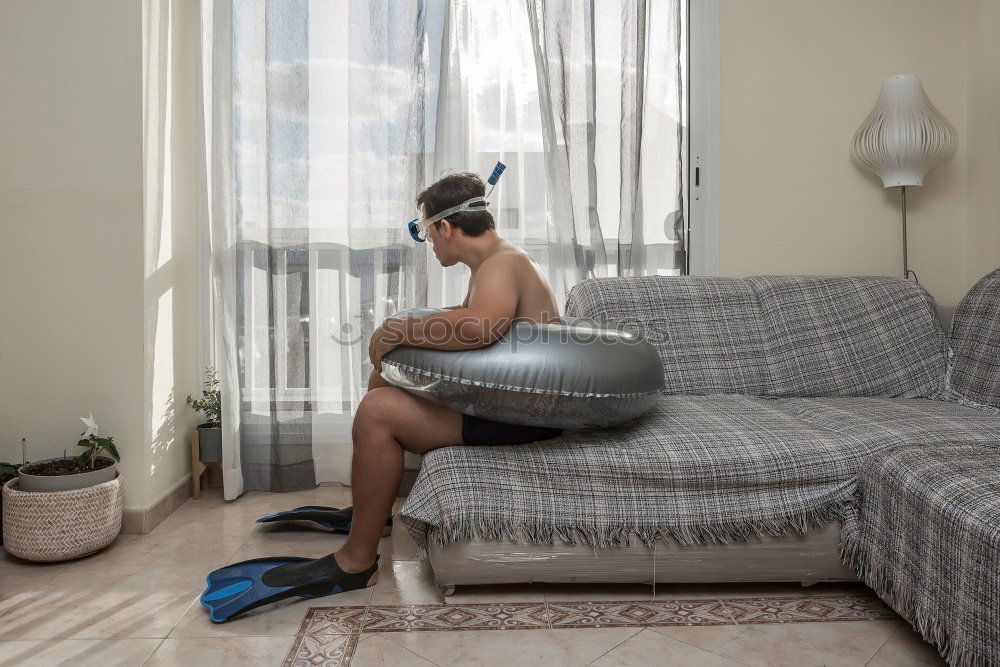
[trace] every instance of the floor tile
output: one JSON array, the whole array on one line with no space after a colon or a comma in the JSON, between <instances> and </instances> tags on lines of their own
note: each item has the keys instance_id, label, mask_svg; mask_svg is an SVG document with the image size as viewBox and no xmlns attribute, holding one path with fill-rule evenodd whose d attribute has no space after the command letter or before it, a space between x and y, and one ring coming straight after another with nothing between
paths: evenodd
<instances>
[{"instance_id":1,"label":"floor tile","mask_svg":"<svg viewBox=\"0 0 1000 667\"><path fill-rule=\"evenodd\" d=\"M673 583L667 584L661 583L657 583L655 587L655 592L654 599L661 600L698 599L718 599L719 595L714 584L688 583Z\"/></svg>"},{"instance_id":2,"label":"floor tile","mask_svg":"<svg viewBox=\"0 0 1000 667\"><path fill-rule=\"evenodd\" d=\"M165 637L188 609L202 589L204 572L189 566L180 567L151 563L146 565L121 566L83 571L66 568L50 580L24 596L0 617L0 639L40 639L55 638L104 639L129 637L150 638Z\"/></svg>"},{"instance_id":3,"label":"floor tile","mask_svg":"<svg viewBox=\"0 0 1000 667\"><path fill-rule=\"evenodd\" d=\"M300 667L306 665L313 665L325 667L337 667L348 664L358 644L359 638L358 634L340 634L338 635L306 635L295 637L288 653L291 664L295 667Z\"/></svg>"},{"instance_id":4,"label":"floor tile","mask_svg":"<svg viewBox=\"0 0 1000 667\"><path fill-rule=\"evenodd\" d=\"M317 606L331 607L338 605L350 606L357 605L363 608L367 605L372 592L370 588L320 598L287 600L250 611L225 623L217 624L210 621L207 610L197 603L188 610L169 634L169 638L215 637L260 636L272 636L293 635L298 633L303 620L310 608Z\"/></svg>"},{"instance_id":5,"label":"floor tile","mask_svg":"<svg viewBox=\"0 0 1000 667\"><path fill-rule=\"evenodd\" d=\"M868 663L869 667L919 667L942 666L946 664L935 647L928 643L905 622L900 622L899 627L878 651Z\"/></svg>"},{"instance_id":6,"label":"floor tile","mask_svg":"<svg viewBox=\"0 0 1000 667\"><path fill-rule=\"evenodd\" d=\"M483 603L512 601L521 602L543 602L546 598L547 587L543 584L496 584L494 585L482 585L458 586L453 594L444 598L445 604Z\"/></svg>"},{"instance_id":7,"label":"floor tile","mask_svg":"<svg viewBox=\"0 0 1000 667\"><path fill-rule=\"evenodd\" d=\"M369 606L364 622L364 631L380 633L423 631L451 632L456 631L530 629L546 629L550 627L548 607L544 602L494 602L462 605L423 605Z\"/></svg>"},{"instance_id":8,"label":"floor tile","mask_svg":"<svg viewBox=\"0 0 1000 667\"><path fill-rule=\"evenodd\" d=\"M351 665L357 667L434 667L433 663L424 658L380 635L364 635L358 644Z\"/></svg>"},{"instance_id":9,"label":"floor tile","mask_svg":"<svg viewBox=\"0 0 1000 667\"><path fill-rule=\"evenodd\" d=\"M242 637L240 638L199 638L165 639L145 664L147 667L162 666L183 666L218 665L240 667L248 665L258 665L275 666L280 665L296 637Z\"/></svg>"},{"instance_id":10,"label":"floor tile","mask_svg":"<svg viewBox=\"0 0 1000 667\"><path fill-rule=\"evenodd\" d=\"M388 557L395 561L408 560L422 560L426 558L426 553L417 544L403 525L397 519L394 523L391 535L383 538L380 542L379 551L383 559Z\"/></svg>"},{"instance_id":11,"label":"floor tile","mask_svg":"<svg viewBox=\"0 0 1000 667\"><path fill-rule=\"evenodd\" d=\"M705 599L701 600L653 601L600 601L546 602L552 628L618 627L623 626L652 626L686 624L732 624L732 619L723 604L716 600Z\"/></svg>"},{"instance_id":12,"label":"floor tile","mask_svg":"<svg viewBox=\"0 0 1000 667\"><path fill-rule=\"evenodd\" d=\"M224 501L221 489L207 489L198 500L192 498L186 501L172 516L193 514L220 516L245 516L254 518L279 511L307 505L317 505L337 507L345 507L351 504L350 488L344 487L332 487L322 486L314 489L284 493L248 492L233 501Z\"/></svg>"},{"instance_id":13,"label":"floor tile","mask_svg":"<svg viewBox=\"0 0 1000 667\"><path fill-rule=\"evenodd\" d=\"M740 663L652 631L645 629L613 648L590 664L595 667L610 667L624 665L647 665L678 666L719 667L736 666Z\"/></svg>"},{"instance_id":14,"label":"floor tile","mask_svg":"<svg viewBox=\"0 0 1000 667\"><path fill-rule=\"evenodd\" d=\"M849 621L829 623L796 623L746 626L720 626L710 627L674 626L655 628L657 632L719 655L750 665L792 665L805 667L811 665L863 665L879 648L896 628L896 621Z\"/></svg>"},{"instance_id":15,"label":"floor tile","mask_svg":"<svg viewBox=\"0 0 1000 667\"><path fill-rule=\"evenodd\" d=\"M761 582L757 583L731 583L711 584L718 596L722 598L771 597L788 597L843 595L875 595L868 587L858 582L822 582L807 587L798 582Z\"/></svg>"},{"instance_id":16,"label":"floor tile","mask_svg":"<svg viewBox=\"0 0 1000 667\"><path fill-rule=\"evenodd\" d=\"M653 585L637 584L600 584L574 583L572 584L544 584L545 590L545 599L550 602L559 601L591 600L598 601L638 601L642 600L649 601L653 599Z\"/></svg>"},{"instance_id":17,"label":"floor tile","mask_svg":"<svg viewBox=\"0 0 1000 667\"><path fill-rule=\"evenodd\" d=\"M527 630L393 633L384 635L392 641L439 665L473 665L480 666L541 665L551 667L587 664L640 631L635 628L593 629L584 630Z\"/></svg>"},{"instance_id":18,"label":"floor tile","mask_svg":"<svg viewBox=\"0 0 1000 667\"><path fill-rule=\"evenodd\" d=\"M142 664L154 651L160 643L161 639L118 639L114 640L54 640L0 641L0 665L26 667L32 666L43 667L96 667L125 666L132 667Z\"/></svg>"},{"instance_id":19,"label":"floor tile","mask_svg":"<svg viewBox=\"0 0 1000 667\"><path fill-rule=\"evenodd\" d=\"M777 597L721 599L727 610L737 624L800 622L804 621L899 620L898 615L878 598L874 597L848 595L850 596L835 596Z\"/></svg>"},{"instance_id":20,"label":"floor tile","mask_svg":"<svg viewBox=\"0 0 1000 667\"><path fill-rule=\"evenodd\" d=\"M346 536L341 534L333 534L317 530L288 527L262 527L251 532L228 560L229 564L245 560L275 556L291 556L311 558L317 558L328 555L341 547L346 540Z\"/></svg>"},{"instance_id":21,"label":"floor tile","mask_svg":"<svg viewBox=\"0 0 1000 667\"><path fill-rule=\"evenodd\" d=\"M31 592L54 577L61 569L52 568L10 567L0 567L0 614L26 598Z\"/></svg>"},{"instance_id":22,"label":"floor tile","mask_svg":"<svg viewBox=\"0 0 1000 667\"><path fill-rule=\"evenodd\" d=\"M426 561L397 561L380 567L378 582L375 587L371 602L372 605L440 604L444 602L444 598L434 582L430 564Z\"/></svg>"},{"instance_id":23,"label":"floor tile","mask_svg":"<svg viewBox=\"0 0 1000 667\"><path fill-rule=\"evenodd\" d=\"M147 535L120 535L112 545L98 553L70 564L70 568L83 569L105 568L144 563L164 562L174 565L186 565L197 566L207 571L223 566L253 530L253 524L219 516L182 517L173 514Z\"/></svg>"},{"instance_id":24,"label":"floor tile","mask_svg":"<svg viewBox=\"0 0 1000 667\"><path fill-rule=\"evenodd\" d=\"M0 547L0 567L20 567L38 569L60 570L66 566L66 562L38 562L28 561L15 556L6 551L1 545Z\"/></svg>"},{"instance_id":25,"label":"floor tile","mask_svg":"<svg viewBox=\"0 0 1000 667\"><path fill-rule=\"evenodd\" d=\"M312 608L307 612L299 634L324 635L332 635L354 633L360 633L367 617L368 605L344 605L344 606Z\"/></svg>"}]
</instances>

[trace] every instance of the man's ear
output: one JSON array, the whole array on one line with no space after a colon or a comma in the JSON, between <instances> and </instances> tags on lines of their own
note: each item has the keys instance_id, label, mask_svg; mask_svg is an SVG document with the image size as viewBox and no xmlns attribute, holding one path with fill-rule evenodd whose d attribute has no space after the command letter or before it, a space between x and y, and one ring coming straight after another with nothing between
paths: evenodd
<instances>
[{"instance_id":1,"label":"man's ear","mask_svg":"<svg viewBox=\"0 0 1000 667\"><path fill-rule=\"evenodd\" d=\"M454 229L450 222L446 218L439 221L440 236L441 236L447 240L450 240Z\"/></svg>"}]
</instances>

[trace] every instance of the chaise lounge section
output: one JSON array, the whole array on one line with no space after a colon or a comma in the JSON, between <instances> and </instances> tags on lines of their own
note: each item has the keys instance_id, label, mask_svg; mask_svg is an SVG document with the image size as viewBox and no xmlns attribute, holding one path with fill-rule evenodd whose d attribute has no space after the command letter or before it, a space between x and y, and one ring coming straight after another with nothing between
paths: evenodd
<instances>
[{"instance_id":1,"label":"chaise lounge section","mask_svg":"<svg viewBox=\"0 0 1000 667\"><path fill-rule=\"evenodd\" d=\"M847 507L843 527L842 554L861 579L913 626L953 665L987 665L1000 663L1000 439L989 444L963 442L957 433L952 442L931 446L905 446L880 452L863 462L855 501ZM949 392L954 399L988 413L1000 415L1000 270L981 280L958 306L952 323Z\"/></svg>"}]
</instances>

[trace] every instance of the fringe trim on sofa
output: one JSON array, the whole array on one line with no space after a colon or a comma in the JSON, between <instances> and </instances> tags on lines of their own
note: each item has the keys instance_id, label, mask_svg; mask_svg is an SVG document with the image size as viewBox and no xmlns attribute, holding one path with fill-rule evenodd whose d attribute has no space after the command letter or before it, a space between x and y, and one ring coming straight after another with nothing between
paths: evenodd
<instances>
[{"instance_id":1,"label":"fringe trim on sofa","mask_svg":"<svg viewBox=\"0 0 1000 667\"><path fill-rule=\"evenodd\" d=\"M949 665L964 667L992 667L998 664L990 659L957 645L951 637L946 624L936 618L916 602L912 593L895 582L887 571L872 560L866 550L857 539L857 521L848 515L857 510L851 506L847 511L840 548L841 560L855 572L859 579L875 591L877 595L910 624L925 640L933 645Z\"/></svg>"},{"instance_id":2,"label":"fringe trim on sofa","mask_svg":"<svg viewBox=\"0 0 1000 667\"><path fill-rule=\"evenodd\" d=\"M510 519L482 518L448 523L444 525L432 525L414 517L400 515L401 519L419 546L425 548L429 539L440 546L467 541L505 541L536 544L552 544L585 545L595 548L615 548L634 545L634 538L647 547L652 547L658 538L671 539L683 545L725 544L756 541L767 536L803 535L810 530L841 518L846 503L840 501L800 513L793 516L767 520L752 520L695 526L665 526L611 529L583 526L572 526L532 523Z\"/></svg>"}]
</instances>

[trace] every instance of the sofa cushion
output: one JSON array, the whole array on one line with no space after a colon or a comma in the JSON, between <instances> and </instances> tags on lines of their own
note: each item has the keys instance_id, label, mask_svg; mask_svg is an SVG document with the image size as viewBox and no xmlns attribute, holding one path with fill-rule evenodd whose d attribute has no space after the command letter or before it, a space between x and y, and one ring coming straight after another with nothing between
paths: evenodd
<instances>
[{"instance_id":1,"label":"sofa cushion","mask_svg":"<svg viewBox=\"0 0 1000 667\"><path fill-rule=\"evenodd\" d=\"M664 395L654 409L637 420L615 428L570 432L549 441L513 446L439 448L425 456L417 479L400 515L417 541L432 539L442 544L471 540L506 540L531 543L584 543L596 546L620 546L635 537L648 545L661 536L686 544L751 540L760 535L798 534L838 516L853 496L857 472L866 458L903 445L930 446L952 441L1000 443L1000 412L934 400L859 398L764 398L741 395L688 396Z\"/></svg>"},{"instance_id":2,"label":"sofa cushion","mask_svg":"<svg viewBox=\"0 0 1000 667\"><path fill-rule=\"evenodd\" d=\"M1000 268L979 281L960 303L952 319L950 341L952 355L950 373L950 388L966 398L982 404L1000 407Z\"/></svg>"},{"instance_id":3,"label":"sofa cushion","mask_svg":"<svg viewBox=\"0 0 1000 667\"><path fill-rule=\"evenodd\" d=\"M809 424L788 409L788 402L741 395L666 396L646 415L621 427L570 432L549 441L516 446L442 448L425 455L421 470L400 515L417 540L436 539L440 544L474 539L522 541L532 543L585 543L597 546L618 546L634 536L649 545L656 537L670 537L686 544L751 539L758 535L805 531L808 527L833 518L851 495L862 448L855 440Z\"/></svg>"},{"instance_id":4,"label":"sofa cushion","mask_svg":"<svg viewBox=\"0 0 1000 667\"><path fill-rule=\"evenodd\" d=\"M791 399L787 407L791 413L812 426L858 443L863 449L866 456L895 446L935 446L950 442L965 442L992 445L1000 444L1000 411L973 407L943 400L922 400L871 398L823 398L819 399Z\"/></svg>"},{"instance_id":5,"label":"sofa cushion","mask_svg":"<svg viewBox=\"0 0 1000 667\"><path fill-rule=\"evenodd\" d=\"M566 312L567 316L592 318L610 325L644 335L655 347L663 364L667 394L743 393L761 395L768 393L770 385L760 313L755 293L746 281L733 278L647 276L639 277L588 279L573 288L567 299Z\"/></svg>"},{"instance_id":6,"label":"sofa cushion","mask_svg":"<svg viewBox=\"0 0 1000 667\"><path fill-rule=\"evenodd\" d=\"M923 288L913 282L890 278L868 277L783 277L762 276L747 279L757 295L767 336L768 360L772 370L773 394L781 396L873 396L910 398L929 396L943 389L947 361L943 331L936 317L933 300Z\"/></svg>"}]
</instances>

